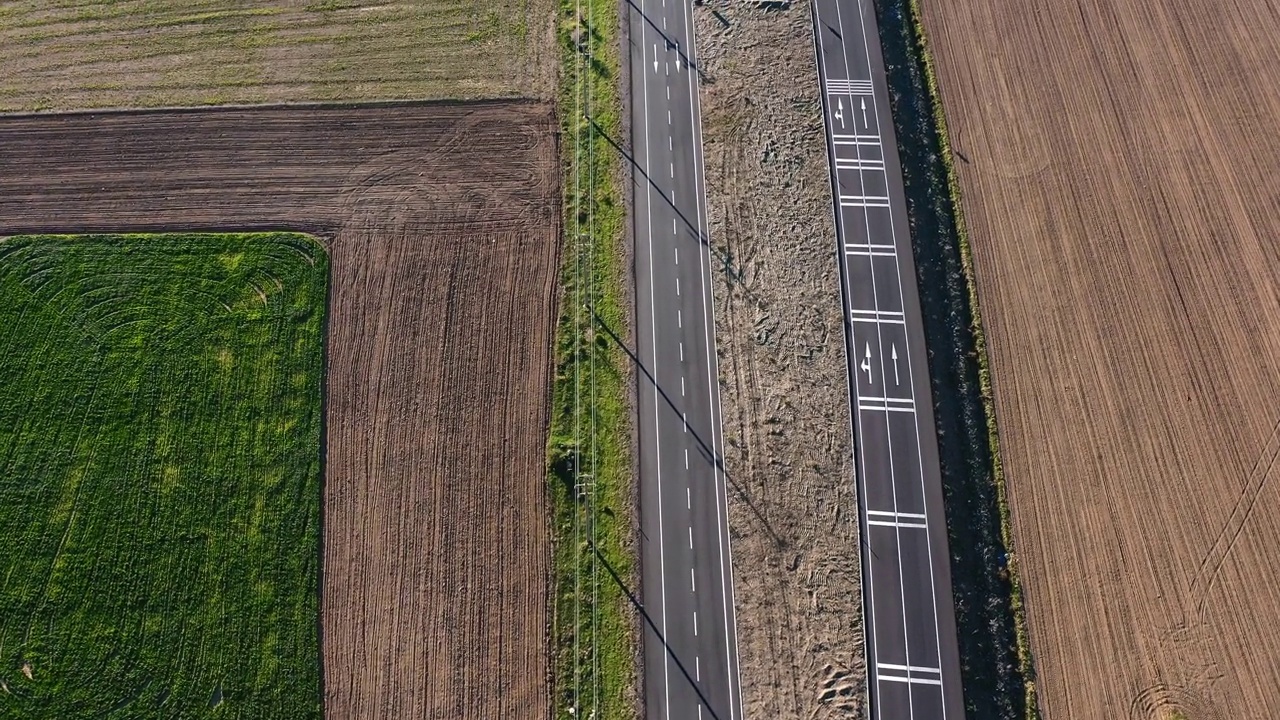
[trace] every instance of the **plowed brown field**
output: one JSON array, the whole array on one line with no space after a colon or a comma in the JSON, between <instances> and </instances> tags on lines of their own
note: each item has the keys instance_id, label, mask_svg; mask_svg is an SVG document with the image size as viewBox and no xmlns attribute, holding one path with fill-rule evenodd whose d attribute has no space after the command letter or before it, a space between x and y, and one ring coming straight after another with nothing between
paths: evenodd
<instances>
[{"instance_id":1,"label":"plowed brown field","mask_svg":"<svg viewBox=\"0 0 1280 720\"><path fill-rule=\"evenodd\" d=\"M137 113L0 118L0 233L205 229L289 228L313 232L325 239L332 265L327 371L322 623L327 718L532 718L549 716L548 604L549 540L544 478L549 373L559 244L554 117L546 104L499 102L346 109L301 108Z\"/></svg>"},{"instance_id":2,"label":"plowed brown field","mask_svg":"<svg viewBox=\"0 0 1280 720\"><path fill-rule=\"evenodd\" d=\"M989 338L997 408L1044 712L1050 720L1105 718L1218 720L1280 717L1280 576L1274 568L1280 534L1280 224L1280 156L1274 144L1280 117L1280 10L1274 1L1120 3L979 0L923 3L936 61L972 235L981 305Z\"/></svg>"}]
</instances>

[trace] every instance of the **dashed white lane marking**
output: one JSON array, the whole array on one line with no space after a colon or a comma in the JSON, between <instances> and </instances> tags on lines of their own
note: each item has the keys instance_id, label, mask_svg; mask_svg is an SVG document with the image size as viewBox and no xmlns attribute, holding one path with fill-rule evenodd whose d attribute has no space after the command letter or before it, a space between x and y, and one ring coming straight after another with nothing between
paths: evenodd
<instances>
[{"instance_id":1,"label":"dashed white lane marking","mask_svg":"<svg viewBox=\"0 0 1280 720\"><path fill-rule=\"evenodd\" d=\"M686 490L687 500L687 509L691 509L691 490L687 486ZM686 457L687 459L687 454Z\"/></svg>"},{"instance_id":2,"label":"dashed white lane marking","mask_svg":"<svg viewBox=\"0 0 1280 720\"><path fill-rule=\"evenodd\" d=\"M682 310L678 310L678 327L681 328L683 327L682 322Z\"/></svg>"},{"instance_id":3,"label":"dashed white lane marking","mask_svg":"<svg viewBox=\"0 0 1280 720\"><path fill-rule=\"evenodd\" d=\"M682 376L681 380L682 390L682 398L686 393L685 378Z\"/></svg>"},{"instance_id":4,"label":"dashed white lane marking","mask_svg":"<svg viewBox=\"0 0 1280 720\"><path fill-rule=\"evenodd\" d=\"M667 112L667 117L669 125L672 123L672 117L671 112L669 109Z\"/></svg>"},{"instance_id":5,"label":"dashed white lane marking","mask_svg":"<svg viewBox=\"0 0 1280 720\"><path fill-rule=\"evenodd\" d=\"M938 675L942 674L939 668L921 666L884 663L876 663L877 669L885 669L893 671L898 671L910 673L928 673Z\"/></svg>"},{"instance_id":6,"label":"dashed white lane marking","mask_svg":"<svg viewBox=\"0 0 1280 720\"><path fill-rule=\"evenodd\" d=\"M680 357L681 363L684 360L683 345L682 341L679 343Z\"/></svg>"},{"instance_id":7,"label":"dashed white lane marking","mask_svg":"<svg viewBox=\"0 0 1280 720\"><path fill-rule=\"evenodd\" d=\"M868 519L867 524L871 526L878 526L898 528L907 528L928 529L927 523L921 522L895 521L883 520L876 520Z\"/></svg>"},{"instance_id":8,"label":"dashed white lane marking","mask_svg":"<svg viewBox=\"0 0 1280 720\"><path fill-rule=\"evenodd\" d=\"M663 27L664 30L668 29L667 28L667 19L665 15L664 15L662 19Z\"/></svg>"},{"instance_id":9,"label":"dashed white lane marking","mask_svg":"<svg viewBox=\"0 0 1280 720\"><path fill-rule=\"evenodd\" d=\"M690 570L691 580L691 592L696 593L696 580L694 570L691 566Z\"/></svg>"},{"instance_id":10,"label":"dashed white lane marking","mask_svg":"<svg viewBox=\"0 0 1280 720\"><path fill-rule=\"evenodd\" d=\"M666 88L666 91L667 99L670 100L670 88L669 84ZM670 143L670 139L669 137L669 141Z\"/></svg>"},{"instance_id":11,"label":"dashed white lane marking","mask_svg":"<svg viewBox=\"0 0 1280 720\"><path fill-rule=\"evenodd\" d=\"M879 681L886 681L911 684L916 684L938 686L942 685L941 681L937 679L931 679L912 677L902 677L883 675L878 675L876 679Z\"/></svg>"},{"instance_id":12,"label":"dashed white lane marking","mask_svg":"<svg viewBox=\"0 0 1280 720\"><path fill-rule=\"evenodd\" d=\"M678 232L677 226L677 222L675 218L673 218L673 234L677 234ZM676 263L678 266L678 248L675 249L676 255Z\"/></svg>"},{"instance_id":13,"label":"dashed white lane marking","mask_svg":"<svg viewBox=\"0 0 1280 720\"><path fill-rule=\"evenodd\" d=\"M689 460L688 449L685 447L684 452L685 469L688 470L689 468Z\"/></svg>"},{"instance_id":14,"label":"dashed white lane marking","mask_svg":"<svg viewBox=\"0 0 1280 720\"><path fill-rule=\"evenodd\" d=\"M676 281L676 287L677 295L680 296L681 294L679 279L677 276Z\"/></svg>"},{"instance_id":15,"label":"dashed white lane marking","mask_svg":"<svg viewBox=\"0 0 1280 720\"><path fill-rule=\"evenodd\" d=\"M689 544L691 551L693 548L693 542L692 529L690 526L689 531ZM696 616L696 610L695 612L695 618ZM696 619L695 624L696 626Z\"/></svg>"},{"instance_id":16,"label":"dashed white lane marking","mask_svg":"<svg viewBox=\"0 0 1280 720\"><path fill-rule=\"evenodd\" d=\"M697 707L698 711L698 720L701 720L702 716L702 706L700 703Z\"/></svg>"},{"instance_id":17,"label":"dashed white lane marking","mask_svg":"<svg viewBox=\"0 0 1280 720\"><path fill-rule=\"evenodd\" d=\"M696 637L698 634L697 612L696 609L693 613L693 619L694 633Z\"/></svg>"},{"instance_id":18,"label":"dashed white lane marking","mask_svg":"<svg viewBox=\"0 0 1280 720\"><path fill-rule=\"evenodd\" d=\"M674 177L674 167L673 162L669 164L669 174L673 179Z\"/></svg>"},{"instance_id":19,"label":"dashed white lane marking","mask_svg":"<svg viewBox=\"0 0 1280 720\"><path fill-rule=\"evenodd\" d=\"M695 680L700 682L700 657L695 655Z\"/></svg>"},{"instance_id":20,"label":"dashed white lane marking","mask_svg":"<svg viewBox=\"0 0 1280 720\"><path fill-rule=\"evenodd\" d=\"M684 433L688 433L687 413L682 413L682 418Z\"/></svg>"},{"instance_id":21,"label":"dashed white lane marking","mask_svg":"<svg viewBox=\"0 0 1280 720\"><path fill-rule=\"evenodd\" d=\"M867 510L865 514L869 515L882 516L896 518L908 518L913 519L924 520L928 517L923 513L900 512L894 511Z\"/></svg>"},{"instance_id":22,"label":"dashed white lane marking","mask_svg":"<svg viewBox=\"0 0 1280 720\"><path fill-rule=\"evenodd\" d=\"M669 135L668 139L669 151L673 151L673 139Z\"/></svg>"}]
</instances>

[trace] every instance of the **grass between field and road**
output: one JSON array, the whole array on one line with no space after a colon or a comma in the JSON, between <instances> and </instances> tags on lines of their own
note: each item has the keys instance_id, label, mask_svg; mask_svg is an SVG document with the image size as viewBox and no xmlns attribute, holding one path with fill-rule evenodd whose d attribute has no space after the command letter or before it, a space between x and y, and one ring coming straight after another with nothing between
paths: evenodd
<instances>
[{"instance_id":1,"label":"grass between field and road","mask_svg":"<svg viewBox=\"0 0 1280 720\"><path fill-rule=\"evenodd\" d=\"M21 236L0 239L0 527L6 550L0 558L0 717L195 717L221 704L220 712L237 717L318 718L322 715L319 614L322 393L328 261L323 249L306 235L276 233L207 235Z\"/></svg>"},{"instance_id":2,"label":"grass between field and road","mask_svg":"<svg viewBox=\"0 0 1280 720\"><path fill-rule=\"evenodd\" d=\"M919 0L906 0L913 44L922 71L936 137L937 153L945 174L946 193L949 200L967 298L973 358L976 362L982 410L985 417L985 431L999 520L1000 540L1003 549L1017 656L1018 670L1024 689L1022 715L1028 720L1036 720L1040 717L1032 653L1030 647L1023 593L1014 546L1007 486L1002 464L986 340L982 324L972 250L964 218L961 195L934 63L922 17Z\"/></svg>"},{"instance_id":3,"label":"grass between field and road","mask_svg":"<svg viewBox=\"0 0 1280 720\"><path fill-rule=\"evenodd\" d=\"M621 113L617 3L612 0L560 0L556 36L562 64L559 105L564 141L560 144L565 171L565 262L561 277L564 291L558 324L552 424L549 446L550 482L555 512L554 589L555 705L557 717L619 718L636 713L636 626L632 594L637 593L633 533L634 508L628 358L622 343L629 337L623 282L624 234L623 176L613 139L621 136Z\"/></svg>"}]
</instances>

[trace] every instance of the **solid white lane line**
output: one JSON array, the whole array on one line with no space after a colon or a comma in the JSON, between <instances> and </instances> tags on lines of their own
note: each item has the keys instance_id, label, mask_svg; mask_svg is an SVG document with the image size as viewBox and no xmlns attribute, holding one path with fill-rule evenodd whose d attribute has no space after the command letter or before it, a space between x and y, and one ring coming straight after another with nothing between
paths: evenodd
<instances>
[{"instance_id":1,"label":"solid white lane line","mask_svg":"<svg viewBox=\"0 0 1280 720\"><path fill-rule=\"evenodd\" d=\"M697 73L691 72L688 87L691 131L693 142L694 179L698 240L705 248L699 255L703 305L703 331L707 339L708 354L707 359L708 403L711 416L711 455L719 549L721 597L724 622L725 667L729 700L728 720L742 719L740 666L736 641L736 603L733 599L731 543L727 529L727 490L719 459L723 441L717 382L715 378L715 360L717 356L713 320L714 299L711 293L711 261L709 240L704 243L703 238L709 236L705 215L705 184L698 96L699 78ZM696 45L696 29L690 21L690 3L682 3L685 31L688 42L688 60L695 63Z\"/></svg>"},{"instance_id":2,"label":"solid white lane line","mask_svg":"<svg viewBox=\"0 0 1280 720\"><path fill-rule=\"evenodd\" d=\"M866 468L864 426L863 422L856 422L856 415L850 414L850 429L856 441L853 454L855 490L863 507L867 507L865 483L855 481L859 472L865 473ZM878 647L877 615L874 589L878 584L870 568L863 565L859 553L859 563L866 585L864 613L870 618L869 636L873 644ZM819 31L817 35L818 53L822 77L829 77L830 73L825 62L824 33ZM838 209L833 213L837 232L844 241L849 239L842 235L846 230L842 212ZM835 135L834 118L827 111L824 121L829 136ZM856 394L860 377L856 375L848 380L850 394ZM843 38L846 31L838 5L836 23L840 30L839 36ZM878 708L876 713L868 720L883 720L883 708ZM829 148L829 156L834 158L836 141L833 136ZM820 14L820 3L814 3L813 10L816 20ZM879 674L868 666L868 679L872 680ZM847 56L844 60L846 76L848 72ZM843 290L848 293L849 287L845 280ZM878 309L872 312L879 316ZM843 51L843 39L840 44Z\"/></svg>"},{"instance_id":3,"label":"solid white lane line","mask_svg":"<svg viewBox=\"0 0 1280 720\"><path fill-rule=\"evenodd\" d=\"M646 213L648 217L648 254L650 273L650 294L651 328L653 344L654 391L655 473L657 487L659 552L660 564L660 590L662 610L662 636L668 637L665 586L665 552L663 536L662 496L659 419L659 389L656 376L658 371L657 350L656 313L653 300L654 295L651 186L646 185ZM644 99L645 166L647 171L651 168L650 145L650 129L647 123L648 109L647 75L642 74L642 92ZM664 711L666 715L670 714L669 653L663 652L663 675ZM641 0L640 12L643 18L645 0ZM656 43L654 49L655 73L657 68ZM643 28L641 35L642 63L643 61Z\"/></svg>"}]
</instances>

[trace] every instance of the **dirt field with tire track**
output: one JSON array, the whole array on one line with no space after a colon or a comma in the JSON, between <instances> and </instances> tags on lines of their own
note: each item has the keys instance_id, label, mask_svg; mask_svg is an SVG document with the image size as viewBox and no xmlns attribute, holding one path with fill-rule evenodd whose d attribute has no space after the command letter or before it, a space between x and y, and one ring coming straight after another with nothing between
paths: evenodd
<instances>
[{"instance_id":1,"label":"dirt field with tire track","mask_svg":"<svg viewBox=\"0 0 1280 720\"><path fill-rule=\"evenodd\" d=\"M544 481L548 394L559 253L559 204L554 116L544 103L494 102L393 106L372 109L296 108L0 117L0 233L272 228L312 231L327 244L332 266L327 368L322 631L327 718L549 717L548 619L549 536Z\"/></svg>"},{"instance_id":2,"label":"dirt field with tire track","mask_svg":"<svg viewBox=\"0 0 1280 720\"><path fill-rule=\"evenodd\" d=\"M810 10L806 3L775 11L746 3L717 3L696 8L710 234L714 253L729 266L715 274L716 335L722 392L740 660L746 716L779 720L818 720L861 716L866 692L862 641L857 502L852 481L850 419L832 203Z\"/></svg>"},{"instance_id":3,"label":"dirt field with tire track","mask_svg":"<svg viewBox=\"0 0 1280 720\"><path fill-rule=\"evenodd\" d=\"M983 0L968 3L922 2L964 195L991 358L995 397L1043 708L1047 719L1097 718L1218 720L1280 716L1280 673L1280 577L1273 570L1280 538L1280 245L1280 156L1273 147L1280 106L1273 70L1280 62L1280 8L1267 0L1207 4L1171 0L1113 5Z\"/></svg>"}]
</instances>

